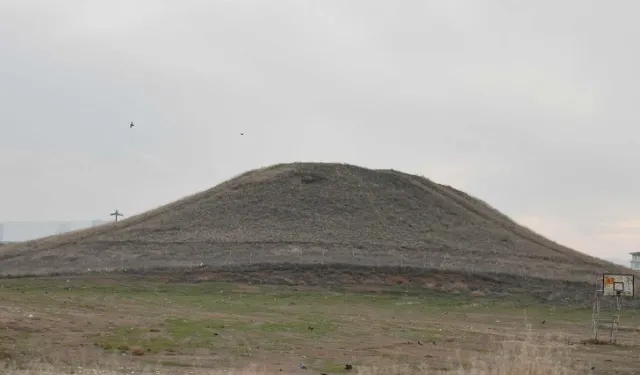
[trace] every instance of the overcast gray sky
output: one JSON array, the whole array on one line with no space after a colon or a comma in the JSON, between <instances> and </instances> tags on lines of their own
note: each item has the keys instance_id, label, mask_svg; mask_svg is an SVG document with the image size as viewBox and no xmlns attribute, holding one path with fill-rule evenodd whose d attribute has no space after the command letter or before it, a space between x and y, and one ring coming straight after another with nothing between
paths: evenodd
<instances>
[{"instance_id":1,"label":"overcast gray sky","mask_svg":"<svg viewBox=\"0 0 640 375\"><path fill-rule=\"evenodd\" d=\"M628 258L627 252L640 249L640 133L638 107L640 45L639 2L582 0L504 1L245 0L173 1L163 0L65 0L58 1L0 0L0 220L88 220L105 217L115 208L132 215L207 188L244 171L274 163L297 161L340 161L376 168L392 168L422 175L476 195L526 225L566 245L597 256Z\"/></svg>"}]
</instances>

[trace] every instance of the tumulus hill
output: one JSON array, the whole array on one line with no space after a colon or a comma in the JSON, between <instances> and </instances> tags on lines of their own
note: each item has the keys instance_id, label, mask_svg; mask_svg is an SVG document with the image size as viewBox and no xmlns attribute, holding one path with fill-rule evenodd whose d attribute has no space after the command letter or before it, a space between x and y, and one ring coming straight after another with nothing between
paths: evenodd
<instances>
[{"instance_id":1,"label":"tumulus hill","mask_svg":"<svg viewBox=\"0 0 640 375\"><path fill-rule=\"evenodd\" d=\"M523 277L592 282L595 276L604 272L625 272L629 270L557 244L516 223L487 204L456 189L435 183L428 179L392 170L372 170L352 165L327 163L294 163L276 165L247 172L207 190L147 212L118 222L27 242L3 246L0 252L0 273L13 274L85 271L89 269L106 269L208 265L242 265L262 263L336 263L369 266L406 266L478 274L499 274Z\"/></svg>"}]
</instances>

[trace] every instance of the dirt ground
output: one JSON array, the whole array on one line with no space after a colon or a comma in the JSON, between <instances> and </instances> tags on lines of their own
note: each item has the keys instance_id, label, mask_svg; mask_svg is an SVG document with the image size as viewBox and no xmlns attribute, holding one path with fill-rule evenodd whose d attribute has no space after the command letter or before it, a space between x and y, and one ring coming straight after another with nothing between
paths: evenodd
<instances>
[{"instance_id":1,"label":"dirt ground","mask_svg":"<svg viewBox=\"0 0 640 375\"><path fill-rule=\"evenodd\" d=\"M150 278L129 279L103 276L95 277L47 278L0 280L0 359L6 366L21 368L37 361L63 367L84 368L107 364L122 368L141 367L188 369L236 368L254 364L272 371L298 372L301 363L310 370L327 374L344 372L345 363L360 366L404 363L441 371L451 370L494 351L506 342L526 339L544 341L547 347L568 352L571 360L586 367L598 369L598 374L633 374L640 362L640 317L634 309L623 310L617 345L596 345L585 341L590 339L591 309L564 306L524 297L488 298L478 294L436 292L418 288L369 286L337 289L315 287L259 285L208 281L199 283L172 283ZM608 340L608 329L603 325L599 337ZM609 318L613 311L603 310L603 319Z\"/></svg>"}]
</instances>

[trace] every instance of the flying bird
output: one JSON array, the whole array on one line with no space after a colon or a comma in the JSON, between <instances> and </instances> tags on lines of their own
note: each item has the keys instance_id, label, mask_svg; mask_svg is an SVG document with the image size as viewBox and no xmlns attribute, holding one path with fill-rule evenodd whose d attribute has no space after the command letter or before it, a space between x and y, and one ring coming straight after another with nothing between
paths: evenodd
<instances>
[{"instance_id":1,"label":"flying bird","mask_svg":"<svg viewBox=\"0 0 640 375\"><path fill-rule=\"evenodd\" d=\"M130 128L133 128L134 126L133 120L130 124Z\"/></svg>"},{"instance_id":2,"label":"flying bird","mask_svg":"<svg viewBox=\"0 0 640 375\"><path fill-rule=\"evenodd\" d=\"M240 133L241 136L245 134L244 133Z\"/></svg>"}]
</instances>

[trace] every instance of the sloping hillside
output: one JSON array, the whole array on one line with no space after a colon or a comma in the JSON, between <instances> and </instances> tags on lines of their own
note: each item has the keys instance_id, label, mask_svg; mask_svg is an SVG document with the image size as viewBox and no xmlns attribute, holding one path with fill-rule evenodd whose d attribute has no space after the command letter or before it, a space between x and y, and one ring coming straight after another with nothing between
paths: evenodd
<instances>
[{"instance_id":1,"label":"sloping hillside","mask_svg":"<svg viewBox=\"0 0 640 375\"><path fill-rule=\"evenodd\" d=\"M226 264L233 265L266 262L328 263L333 262L367 265L399 265L464 271L468 273L486 272L570 280L593 280L593 276L604 271L625 271L621 267L559 245L519 225L485 203L451 187L440 185L424 178L391 170L373 170L345 164L295 163L277 165L248 172L212 188L120 222L23 243L3 246L0 252L0 273L42 272L49 270L73 270L150 267L205 264L216 265Z\"/></svg>"}]
</instances>

